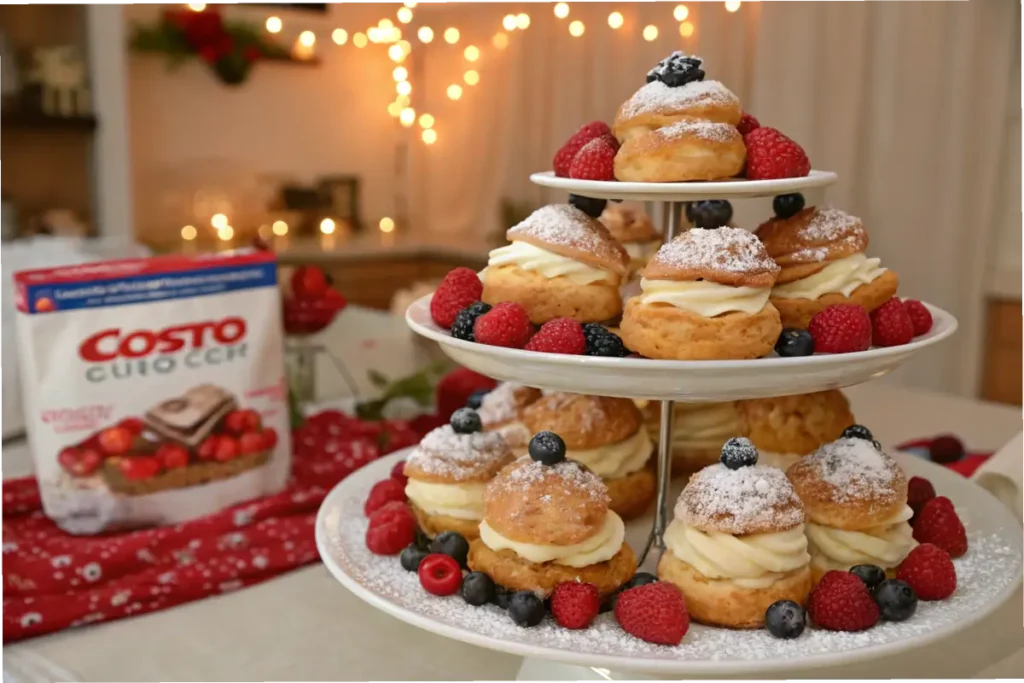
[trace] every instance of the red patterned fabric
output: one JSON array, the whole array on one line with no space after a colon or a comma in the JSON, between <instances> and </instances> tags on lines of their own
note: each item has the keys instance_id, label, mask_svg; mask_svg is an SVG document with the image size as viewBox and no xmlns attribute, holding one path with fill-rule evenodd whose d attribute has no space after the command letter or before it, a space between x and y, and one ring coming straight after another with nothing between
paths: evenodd
<instances>
[{"instance_id":1,"label":"red patterned fabric","mask_svg":"<svg viewBox=\"0 0 1024 683\"><path fill-rule=\"evenodd\" d=\"M319 559L314 542L314 518L324 496L336 483L355 470L385 453L416 444L423 433L405 421L364 422L335 411L327 411L311 417L294 434L293 474L286 489L279 494L237 505L213 515L175 526L88 537L68 535L57 528L42 512L38 489L33 478L11 480L3 483L3 641L7 643L76 626L143 614L255 584Z\"/></svg>"}]
</instances>

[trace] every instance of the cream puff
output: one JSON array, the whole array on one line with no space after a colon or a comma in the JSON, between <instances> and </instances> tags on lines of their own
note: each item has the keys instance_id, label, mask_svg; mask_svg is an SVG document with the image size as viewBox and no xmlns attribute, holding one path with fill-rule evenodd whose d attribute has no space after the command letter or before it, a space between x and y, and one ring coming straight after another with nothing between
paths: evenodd
<instances>
[{"instance_id":1,"label":"cream puff","mask_svg":"<svg viewBox=\"0 0 1024 683\"><path fill-rule=\"evenodd\" d=\"M433 537L445 531L455 531L467 538L476 537L484 509L484 490L487 484L499 471L513 460L514 456L500 433L482 431L482 423L477 413L469 408L456 410L448 424L430 431L407 458L404 469L408 481L405 490L409 505L422 531L428 536Z\"/></svg>"},{"instance_id":2,"label":"cream puff","mask_svg":"<svg viewBox=\"0 0 1024 683\"><path fill-rule=\"evenodd\" d=\"M860 219L838 209L809 207L788 218L773 218L760 226L756 232L769 254L781 268L771 293L771 302L778 309L784 328L806 328L814 315L831 304L856 303L870 312L894 296L899 284L898 275L880 266L880 259L867 257L868 236Z\"/></svg>"},{"instance_id":3,"label":"cream puff","mask_svg":"<svg viewBox=\"0 0 1024 683\"><path fill-rule=\"evenodd\" d=\"M703 403L686 403L676 402L673 409L672 452L672 476L688 476L705 467L719 462L722 447L728 439L745 433L741 415L735 402ZM648 409L648 414L653 413L647 421L648 428L657 444L660 437L660 404L653 403L654 410Z\"/></svg>"},{"instance_id":4,"label":"cream puff","mask_svg":"<svg viewBox=\"0 0 1024 683\"><path fill-rule=\"evenodd\" d=\"M779 599L804 604L812 588L810 558L804 526L804 512L800 501L783 472L775 468L757 464L757 450L749 440L741 437L732 439L722 447L722 462L705 468L693 475L678 499L674 518L664 532L665 551L658 564L658 578L674 583L683 593L691 617L700 623L733 628L758 628L763 626L766 609Z\"/></svg>"},{"instance_id":5,"label":"cream puff","mask_svg":"<svg viewBox=\"0 0 1024 683\"><path fill-rule=\"evenodd\" d=\"M537 444L544 462L524 455L507 467L486 487L483 521L479 524L479 537L471 541L468 562L470 570L484 572L497 584L513 591L531 591L544 596L549 595L559 583L577 581L594 584L602 596L613 593L633 576L638 563L632 550L624 541L626 529L621 518L610 509L607 489L601 479L581 464L564 458L564 444L550 433L534 436L531 446Z\"/></svg>"},{"instance_id":6,"label":"cream puff","mask_svg":"<svg viewBox=\"0 0 1024 683\"><path fill-rule=\"evenodd\" d=\"M779 269L755 236L741 229L723 227L716 229L691 229L662 246L643 271L640 294L627 300L620 328L620 335L627 348L648 358L678 360L751 359L771 353L782 329L778 312L769 301L769 295Z\"/></svg>"},{"instance_id":7,"label":"cream puff","mask_svg":"<svg viewBox=\"0 0 1024 683\"><path fill-rule=\"evenodd\" d=\"M483 287L482 301L491 304L513 300L523 306L534 324L541 324L557 317L570 317L583 322L597 322L617 317L623 308L619 287L627 273L630 258L600 222L572 205L553 205L540 208L505 234L511 243L490 252L488 264L482 275Z\"/></svg>"},{"instance_id":8,"label":"cream puff","mask_svg":"<svg viewBox=\"0 0 1024 683\"><path fill-rule=\"evenodd\" d=\"M521 420L523 410L541 397L541 390L509 382L503 382L494 389L484 395L477 411L480 416L484 431L496 431L502 435L515 456L524 455L532 433Z\"/></svg>"},{"instance_id":9,"label":"cream puff","mask_svg":"<svg viewBox=\"0 0 1024 683\"><path fill-rule=\"evenodd\" d=\"M839 438L855 421L846 397L837 389L807 394L738 401L736 406L744 425L743 432L760 451L760 462L786 470L800 458L813 452L823 445Z\"/></svg>"},{"instance_id":10,"label":"cream puff","mask_svg":"<svg viewBox=\"0 0 1024 683\"><path fill-rule=\"evenodd\" d=\"M907 504L908 480L899 465L881 450L864 427L856 426L849 429L846 436L824 446L791 466L786 474L804 505L808 520L806 529L811 555L811 566L815 584L828 570L847 570L859 564L877 565L893 576L897 567L916 545L909 522L914 512Z\"/></svg>"},{"instance_id":11,"label":"cream puff","mask_svg":"<svg viewBox=\"0 0 1024 683\"><path fill-rule=\"evenodd\" d=\"M608 202L599 219L609 231L613 238L621 244L630 258L630 272L636 272L642 269L662 244L661 233L655 228L651 219L641 207L623 203Z\"/></svg>"},{"instance_id":12,"label":"cream puff","mask_svg":"<svg viewBox=\"0 0 1024 683\"><path fill-rule=\"evenodd\" d=\"M544 396L523 411L522 420L532 434L548 431L558 434L566 445L566 458L585 465L605 482L609 492L611 509L626 520L644 514L656 495L656 478L649 464L653 450L653 443L643 423L643 417L632 400L565 393L553 393Z\"/></svg>"}]
</instances>

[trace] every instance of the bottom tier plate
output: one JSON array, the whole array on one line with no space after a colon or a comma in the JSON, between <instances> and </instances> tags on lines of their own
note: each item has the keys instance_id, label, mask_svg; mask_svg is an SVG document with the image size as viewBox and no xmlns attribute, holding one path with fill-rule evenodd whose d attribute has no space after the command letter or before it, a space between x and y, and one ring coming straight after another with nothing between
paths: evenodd
<instances>
[{"instance_id":1,"label":"bottom tier plate","mask_svg":"<svg viewBox=\"0 0 1024 683\"><path fill-rule=\"evenodd\" d=\"M405 456L405 450L381 459L352 474L328 494L317 516L316 531L317 548L330 571L344 586L371 605L417 627L447 637L494 650L589 667L667 675L720 675L775 672L839 665L907 651L950 636L978 622L1007 600L1021 582L1022 562L1021 528L1006 508L986 491L951 471L911 456L897 456L908 474L929 477L939 493L952 499L968 530L970 550L956 562L959 588L951 599L939 602L921 602L915 615L904 623L884 623L860 633L834 633L810 627L798 640L782 641L763 631L735 631L693 624L679 647L650 645L623 632L611 614L604 614L586 631L568 631L549 619L531 629L517 627L502 610L491 605L474 609L457 596L440 598L429 595L420 587L416 574L403 571L397 558L372 555L364 544L367 521L361 509L372 484L387 477L393 464ZM653 521L651 514L627 525L627 540L635 548L641 548Z\"/></svg>"}]
</instances>

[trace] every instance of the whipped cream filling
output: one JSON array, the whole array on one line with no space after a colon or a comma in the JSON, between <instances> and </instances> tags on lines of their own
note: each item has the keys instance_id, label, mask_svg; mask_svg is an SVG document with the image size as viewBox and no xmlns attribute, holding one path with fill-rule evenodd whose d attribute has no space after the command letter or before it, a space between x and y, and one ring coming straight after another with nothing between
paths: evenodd
<instances>
[{"instance_id":1,"label":"whipped cream filling","mask_svg":"<svg viewBox=\"0 0 1024 683\"><path fill-rule=\"evenodd\" d=\"M633 435L619 442L585 450L567 450L566 458L582 463L603 479L612 479L622 477L639 470L645 465L653 450L653 442L645 429L641 428Z\"/></svg>"},{"instance_id":2,"label":"whipped cream filling","mask_svg":"<svg viewBox=\"0 0 1024 683\"><path fill-rule=\"evenodd\" d=\"M489 255L488 268L514 265L524 270L536 272L548 279L559 277L565 277L577 285L585 285L603 281L618 282L611 273L524 242L514 241L508 245L492 250ZM482 274L483 279L487 277L487 268Z\"/></svg>"},{"instance_id":3,"label":"whipped cream filling","mask_svg":"<svg viewBox=\"0 0 1024 683\"><path fill-rule=\"evenodd\" d=\"M896 567L916 545L908 521L913 515L912 509L906 505L899 513L875 527L861 531L847 531L808 522L806 529L814 564L823 568L846 570L857 564L872 564L885 568Z\"/></svg>"},{"instance_id":4,"label":"whipped cream filling","mask_svg":"<svg viewBox=\"0 0 1024 683\"><path fill-rule=\"evenodd\" d=\"M736 287L704 280L694 281L650 280L643 277L641 285L640 303L645 304L663 303L696 313L704 317L712 317L733 311L751 314L755 314L761 311L767 303L771 292L770 288L749 287L743 286Z\"/></svg>"},{"instance_id":5,"label":"whipped cream filling","mask_svg":"<svg viewBox=\"0 0 1024 683\"><path fill-rule=\"evenodd\" d=\"M879 267L880 258L867 258L862 252L832 262L815 274L788 283L777 285L771 291L772 296L785 299L802 298L815 300L826 294L836 293L848 296L861 285L872 282L884 273L886 269Z\"/></svg>"},{"instance_id":6,"label":"whipped cream filling","mask_svg":"<svg viewBox=\"0 0 1024 683\"><path fill-rule=\"evenodd\" d=\"M703 532L675 518L664 532L665 545L675 557L691 566L706 578L729 580L744 588L758 589L770 586L787 574L807 566L811 558L803 524L785 531L739 536L716 532Z\"/></svg>"},{"instance_id":7,"label":"whipped cream filling","mask_svg":"<svg viewBox=\"0 0 1024 683\"><path fill-rule=\"evenodd\" d=\"M506 538L497 532L484 521L479 524L480 540L488 547L496 552L503 550L510 550L526 561L538 564L548 562L576 568L597 564L609 560L621 549L625 535L624 523L616 513L608 511L605 523L598 532L581 543L565 546L523 543Z\"/></svg>"},{"instance_id":8,"label":"whipped cream filling","mask_svg":"<svg viewBox=\"0 0 1024 683\"><path fill-rule=\"evenodd\" d=\"M720 448L728 439L743 433L738 412L732 404L722 403L690 407L674 411L674 419L672 444L674 448Z\"/></svg>"},{"instance_id":9,"label":"whipped cream filling","mask_svg":"<svg viewBox=\"0 0 1024 683\"><path fill-rule=\"evenodd\" d=\"M428 514L449 516L457 519L478 520L483 518L485 483L471 483L445 484L422 481L410 478L405 489L406 495L415 505Z\"/></svg>"}]
</instances>

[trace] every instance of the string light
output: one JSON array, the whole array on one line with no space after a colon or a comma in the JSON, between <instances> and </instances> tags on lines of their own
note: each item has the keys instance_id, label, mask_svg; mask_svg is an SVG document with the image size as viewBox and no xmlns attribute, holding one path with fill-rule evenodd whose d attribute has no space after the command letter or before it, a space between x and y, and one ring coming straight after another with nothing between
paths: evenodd
<instances>
[{"instance_id":1,"label":"string light","mask_svg":"<svg viewBox=\"0 0 1024 683\"><path fill-rule=\"evenodd\" d=\"M679 30L682 37L687 38L692 36L695 29L693 24L688 21L684 21L680 26Z\"/></svg>"},{"instance_id":2,"label":"string light","mask_svg":"<svg viewBox=\"0 0 1024 683\"><path fill-rule=\"evenodd\" d=\"M219 239L223 241L227 241L231 240L234 235L234 230L232 226L228 225L224 225L224 226L217 229L217 235Z\"/></svg>"},{"instance_id":3,"label":"string light","mask_svg":"<svg viewBox=\"0 0 1024 683\"><path fill-rule=\"evenodd\" d=\"M320 223L319 228L321 233L327 235L334 234L336 227L335 221L330 218L324 218Z\"/></svg>"},{"instance_id":4,"label":"string light","mask_svg":"<svg viewBox=\"0 0 1024 683\"><path fill-rule=\"evenodd\" d=\"M402 105L397 101L388 104L387 109L388 114L393 117L398 117L402 109Z\"/></svg>"},{"instance_id":5,"label":"string light","mask_svg":"<svg viewBox=\"0 0 1024 683\"><path fill-rule=\"evenodd\" d=\"M570 23L569 28L570 35L574 37L579 37L583 35L585 31L585 27L582 21L578 20L574 20L574 21Z\"/></svg>"},{"instance_id":6,"label":"string light","mask_svg":"<svg viewBox=\"0 0 1024 683\"><path fill-rule=\"evenodd\" d=\"M460 37L460 33L458 29L453 27L447 28L444 33L444 39L447 43L452 44L457 43Z\"/></svg>"},{"instance_id":7,"label":"string light","mask_svg":"<svg viewBox=\"0 0 1024 683\"><path fill-rule=\"evenodd\" d=\"M392 44L388 49L388 56L395 62L400 62L404 60L405 55L400 45L396 44Z\"/></svg>"},{"instance_id":8,"label":"string light","mask_svg":"<svg viewBox=\"0 0 1024 683\"><path fill-rule=\"evenodd\" d=\"M404 40L400 40L396 43L401 49L404 56L408 56L411 52L411 45L408 41Z\"/></svg>"},{"instance_id":9,"label":"string light","mask_svg":"<svg viewBox=\"0 0 1024 683\"><path fill-rule=\"evenodd\" d=\"M459 100L462 95L462 87L457 84L453 84L447 87L447 96L452 100Z\"/></svg>"},{"instance_id":10,"label":"string light","mask_svg":"<svg viewBox=\"0 0 1024 683\"><path fill-rule=\"evenodd\" d=\"M480 56L480 50L475 46L471 45L466 47L464 51L464 56L467 61L474 62L478 60Z\"/></svg>"},{"instance_id":11,"label":"string light","mask_svg":"<svg viewBox=\"0 0 1024 683\"><path fill-rule=\"evenodd\" d=\"M480 77L478 72L474 70L467 70L464 75L464 80L468 85L473 86L479 83Z\"/></svg>"},{"instance_id":12,"label":"string light","mask_svg":"<svg viewBox=\"0 0 1024 683\"><path fill-rule=\"evenodd\" d=\"M673 12L673 16L676 20L681 22L686 20L688 16L689 11L686 5L679 4L675 7Z\"/></svg>"},{"instance_id":13,"label":"string light","mask_svg":"<svg viewBox=\"0 0 1024 683\"><path fill-rule=\"evenodd\" d=\"M301 33L299 37L299 42L303 45L307 47L311 47L315 44L316 38L315 34L311 31L307 30Z\"/></svg>"},{"instance_id":14,"label":"string light","mask_svg":"<svg viewBox=\"0 0 1024 683\"><path fill-rule=\"evenodd\" d=\"M272 225L271 229L274 234L278 236L284 236L288 234L289 228L288 224L282 220L276 220Z\"/></svg>"},{"instance_id":15,"label":"string light","mask_svg":"<svg viewBox=\"0 0 1024 683\"><path fill-rule=\"evenodd\" d=\"M617 29L621 27L624 22L623 15L616 11L609 14L608 19L608 25L613 29Z\"/></svg>"},{"instance_id":16,"label":"string light","mask_svg":"<svg viewBox=\"0 0 1024 683\"><path fill-rule=\"evenodd\" d=\"M725 4L725 8L728 12L733 13L739 10L741 6L741 0L726 0Z\"/></svg>"},{"instance_id":17,"label":"string light","mask_svg":"<svg viewBox=\"0 0 1024 683\"><path fill-rule=\"evenodd\" d=\"M278 16L272 16L267 18L265 26L267 31L273 34L279 33L283 27L283 22Z\"/></svg>"},{"instance_id":18,"label":"string light","mask_svg":"<svg viewBox=\"0 0 1024 683\"><path fill-rule=\"evenodd\" d=\"M425 144L431 145L435 143L437 139L437 134L435 130L431 129L422 130L421 137Z\"/></svg>"},{"instance_id":19,"label":"string light","mask_svg":"<svg viewBox=\"0 0 1024 683\"><path fill-rule=\"evenodd\" d=\"M194 226L190 225L182 226L181 232L181 236L184 240L189 241L196 239L198 232Z\"/></svg>"},{"instance_id":20,"label":"string light","mask_svg":"<svg viewBox=\"0 0 1024 683\"><path fill-rule=\"evenodd\" d=\"M362 32L358 32L354 34L352 39L353 45L358 48L364 48L368 43L368 39L366 35Z\"/></svg>"},{"instance_id":21,"label":"string light","mask_svg":"<svg viewBox=\"0 0 1024 683\"><path fill-rule=\"evenodd\" d=\"M658 28L653 25L647 25L643 30L642 34L644 39L649 42L653 41L657 38L658 34Z\"/></svg>"},{"instance_id":22,"label":"string light","mask_svg":"<svg viewBox=\"0 0 1024 683\"><path fill-rule=\"evenodd\" d=\"M410 22L413 17L413 13L411 9L407 7L403 7L398 10L396 15L398 19L401 23L406 24Z\"/></svg>"},{"instance_id":23,"label":"string light","mask_svg":"<svg viewBox=\"0 0 1024 683\"><path fill-rule=\"evenodd\" d=\"M435 120L433 116L428 113L426 113L420 116L419 121L420 126L425 129L429 129L433 127Z\"/></svg>"},{"instance_id":24,"label":"string light","mask_svg":"<svg viewBox=\"0 0 1024 683\"><path fill-rule=\"evenodd\" d=\"M407 1L402 4L406 7L412 9L416 8L416 7L418 3L414 1Z\"/></svg>"},{"instance_id":25,"label":"string light","mask_svg":"<svg viewBox=\"0 0 1024 683\"><path fill-rule=\"evenodd\" d=\"M562 19L566 18L569 14L570 10L568 4L564 2L558 2L554 7L554 14L557 18Z\"/></svg>"},{"instance_id":26,"label":"string light","mask_svg":"<svg viewBox=\"0 0 1024 683\"><path fill-rule=\"evenodd\" d=\"M211 226L216 229L220 229L228 225L228 221L227 216L221 213L216 213L211 218Z\"/></svg>"},{"instance_id":27,"label":"string light","mask_svg":"<svg viewBox=\"0 0 1024 683\"><path fill-rule=\"evenodd\" d=\"M432 29L428 26L423 26L419 28L417 35L420 41L424 43L430 43L434 37L434 33Z\"/></svg>"},{"instance_id":28,"label":"string light","mask_svg":"<svg viewBox=\"0 0 1024 683\"><path fill-rule=\"evenodd\" d=\"M410 104L411 100L408 95L398 95L395 101L400 108L404 108Z\"/></svg>"},{"instance_id":29,"label":"string light","mask_svg":"<svg viewBox=\"0 0 1024 683\"><path fill-rule=\"evenodd\" d=\"M517 19L515 15L508 14L504 17L502 23L503 27L508 31L514 31L517 27Z\"/></svg>"},{"instance_id":30,"label":"string light","mask_svg":"<svg viewBox=\"0 0 1024 683\"><path fill-rule=\"evenodd\" d=\"M394 27L393 23L390 19L386 18L382 18L378 23L378 27L380 28L389 30Z\"/></svg>"},{"instance_id":31,"label":"string light","mask_svg":"<svg viewBox=\"0 0 1024 683\"><path fill-rule=\"evenodd\" d=\"M386 233L391 233L395 228L395 223L393 219L389 217L383 217L379 222L379 228L381 232Z\"/></svg>"},{"instance_id":32,"label":"string light","mask_svg":"<svg viewBox=\"0 0 1024 683\"><path fill-rule=\"evenodd\" d=\"M416 122L416 115L415 110L409 107L405 107L400 113L399 118L401 124L405 127L410 127Z\"/></svg>"},{"instance_id":33,"label":"string light","mask_svg":"<svg viewBox=\"0 0 1024 683\"><path fill-rule=\"evenodd\" d=\"M396 91L399 95L403 96L407 96L411 94L412 88L411 84L407 81L401 81L396 84Z\"/></svg>"},{"instance_id":34,"label":"string light","mask_svg":"<svg viewBox=\"0 0 1024 683\"><path fill-rule=\"evenodd\" d=\"M205 10L206 6L204 3L189 3L188 5L189 9L195 12L201 12Z\"/></svg>"},{"instance_id":35,"label":"string light","mask_svg":"<svg viewBox=\"0 0 1024 683\"><path fill-rule=\"evenodd\" d=\"M492 39L492 44L496 49L503 50L508 47L509 43L509 38L507 34L503 32L497 32Z\"/></svg>"},{"instance_id":36,"label":"string light","mask_svg":"<svg viewBox=\"0 0 1024 683\"><path fill-rule=\"evenodd\" d=\"M399 66L394 69L392 74L393 78L396 82L406 81L408 77L408 72L406 68L401 66Z\"/></svg>"},{"instance_id":37,"label":"string light","mask_svg":"<svg viewBox=\"0 0 1024 683\"><path fill-rule=\"evenodd\" d=\"M529 29L530 23L530 18L528 14L524 13L521 13L516 16L516 27L521 30Z\"/></svg>"},{"instance_id":38,"label":"string light","mask_svg":"<svg viewBox=\"0 0 1024 683\"><path fill-rule=\"evenodd\" d=\"M348 38L348 33L343 29L339 28L332 31L332 40L338 45L343 45L347 42Z\"/></svg>"}]
</instances>

